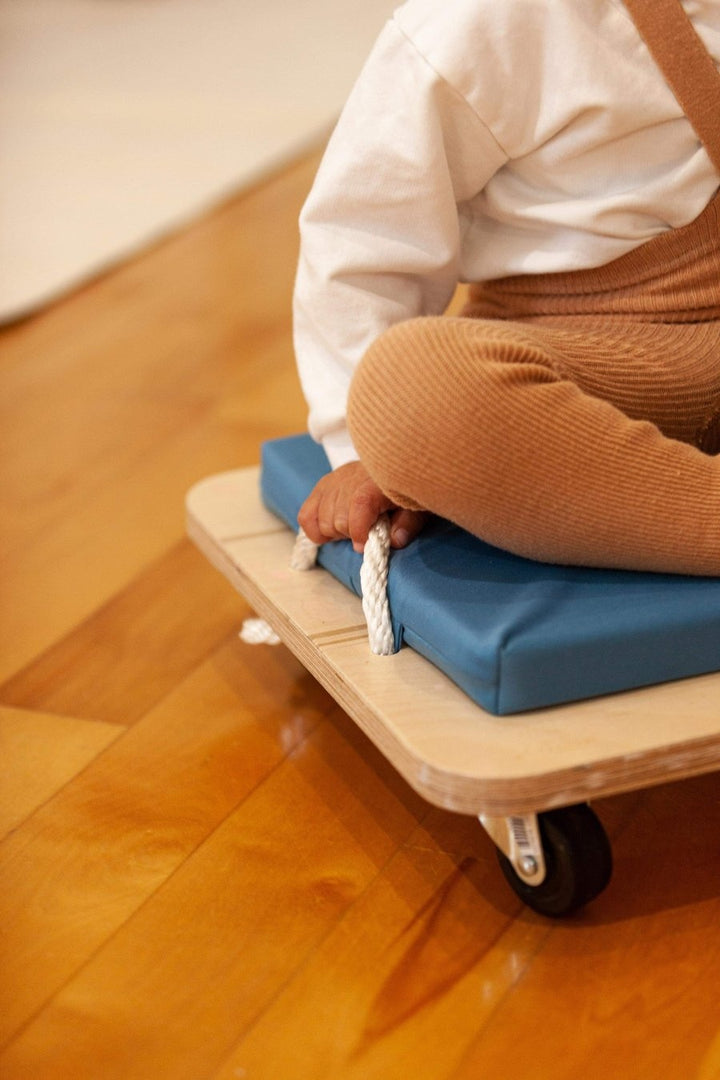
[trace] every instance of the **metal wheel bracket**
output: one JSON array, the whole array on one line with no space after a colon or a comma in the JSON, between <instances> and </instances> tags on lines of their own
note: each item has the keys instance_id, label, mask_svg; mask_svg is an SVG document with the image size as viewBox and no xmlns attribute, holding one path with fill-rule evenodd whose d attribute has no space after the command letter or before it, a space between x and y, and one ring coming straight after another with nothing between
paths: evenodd
<instances>
[{"instance_id":1,"label":"metal wheel bracket","mask_svg":"<svg viewBox=\"0 0 720 1080\"><path fill-rule=\"evenodd\" d=\"M509 859L516 874L529 886L539 886L546 878L546 867L537 815L533 814L496 817L480 813L479 821L492 840L504 855Z\"/></svg>"}]
</instances>

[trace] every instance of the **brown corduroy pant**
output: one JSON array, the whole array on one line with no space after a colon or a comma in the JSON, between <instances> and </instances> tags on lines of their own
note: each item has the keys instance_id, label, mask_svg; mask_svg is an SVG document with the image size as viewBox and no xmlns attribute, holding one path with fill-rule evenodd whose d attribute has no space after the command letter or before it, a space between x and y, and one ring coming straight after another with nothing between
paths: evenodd
<instances>
[{"instance_id":1,"label":"brown corduroy pant","mask_svg":"<svg viewBox=\"0 0 720 1080\"><path fill-rule=\"evenodd\" d=\"M451 520L492 544L541 561L708 575L720 575L720 458L714 456L720 448L720 195L692 225L662 235L598 270L508 279L474 290L463 316L418 318L393 326L368 350L351 387L348 423L359 454L378 485L401 506L425 508Z\"/></svg>"}]
</instances>

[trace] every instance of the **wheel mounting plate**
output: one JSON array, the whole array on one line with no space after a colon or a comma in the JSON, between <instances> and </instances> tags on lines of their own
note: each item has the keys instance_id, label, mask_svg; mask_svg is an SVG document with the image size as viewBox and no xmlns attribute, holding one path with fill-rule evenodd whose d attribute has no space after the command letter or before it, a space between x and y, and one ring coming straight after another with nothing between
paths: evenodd
<instances>
[{"instance_id":1,"label":"wheel mounting plate","mask_svg":"<svg viewBox=\"0 0 720 1080\"><path fill-rule=\"evenodd\" d=\"M496 845L511 863L515 872L522 881L531 886L540 885L545 879L547 871L537 815L532 814L497 817L481 813L478 820Z\"/></svg>"}]
</instances>

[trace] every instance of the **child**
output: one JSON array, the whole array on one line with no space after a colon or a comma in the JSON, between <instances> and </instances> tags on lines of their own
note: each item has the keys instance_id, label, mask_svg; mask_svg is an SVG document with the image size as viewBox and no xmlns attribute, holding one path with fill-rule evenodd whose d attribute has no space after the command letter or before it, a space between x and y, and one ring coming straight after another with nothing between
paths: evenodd
<instances>
[{"instance_id":1,"label":"child","mask_svg":"<svg viewBox=\"0 0 720 1080\"><path fill-rule=\"evenodd\" d=\"M695 574L720 575L720 442L720 23L719 0L655 0L409 0L385 27L349 99L301 216L301 253L295 293L295 348L313 435L323 443L334 470L317 485L300 512L299 521L315 543L349 536L359 551L380 512L391 512L393 546L402 547L421 530L424 510L449 518L492 544L539 560ZM443 315L459 281L470 283L469 301L459 317Z\"/></svg>"}]
</instances>

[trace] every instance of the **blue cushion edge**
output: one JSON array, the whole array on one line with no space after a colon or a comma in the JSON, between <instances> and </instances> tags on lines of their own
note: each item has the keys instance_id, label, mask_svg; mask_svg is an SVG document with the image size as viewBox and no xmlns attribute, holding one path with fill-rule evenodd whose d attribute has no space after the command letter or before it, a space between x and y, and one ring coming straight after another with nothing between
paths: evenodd
<instances>
[{"instance_id":1,"label":"blue cushion edge","mask_svg":"<svg viewBox=\"0 0 720 1080\"><path fill-rule=\"evenodd\" d=\"M720 669L720 580L534 564L493 548L441 521L405 551L392 553L388 584L396 644L403 640L446 673L477 703L498 716L702 674ZM296 531L297 513L306 495L330 467L323 449L305 434L264 443L262 453L261 493L264 504ZM361 560L347 540L322 546L319 562L358 596ZM477 582L461 579L468 565L478 567ZM476 627L462 605L479 608ZM493 617L480 611L486 592ZM454 603L444 603L452 592Z\"/></svg>"}]
</instances>

